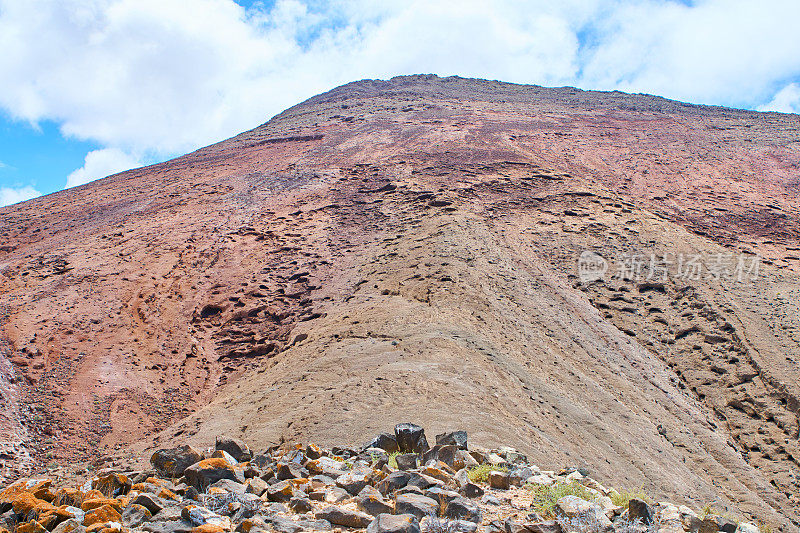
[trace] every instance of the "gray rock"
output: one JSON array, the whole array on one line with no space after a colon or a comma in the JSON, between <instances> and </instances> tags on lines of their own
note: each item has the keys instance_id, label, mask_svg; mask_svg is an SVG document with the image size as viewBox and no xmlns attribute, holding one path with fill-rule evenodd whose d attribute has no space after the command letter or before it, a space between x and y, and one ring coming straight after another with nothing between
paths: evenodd
<instances>
[{"instance_id":1,"label":"gray rock","mask_svg":"<svg viewBox=\"0 0 800 533\"><path fill-rule=\"evenodd\" d=\"M389 459L389 455L383 450L379 448L368 448L359 455L359 459L363 460L373 468L378 470L388 463Z\"/></svg>"},{"instance_id":2,"label":"gray rock","mask_svg":"<svg viewBox=\"0 0 800 533\"><path fill-rule=\"evenodd\" d=\"M372 486L365 486L356 498L356 504L359 509L360 510L374 516L384 513L392 513L394 510L393 506L386 502L380 492Z\"/></svg>"},{"instance_id":3,"label":"gray rock","mask_svg":"<svg viewBox=\"0 0 800 533\"><path fill-rule=\"evenodd\" d=\"M723 533L735 533L738 525L736 521L726 517L718 517L717 522L718 522L719 530Z\"/></svg>"},{"instance_id":4,"label":"gray rock","mask_svg":"<svg viewBox=\"0 0 800 533\"><path fill-rule=\"evenodd\" d=\"M141 524L140 529L149 533L192 533L193 528L195 527L193 523L187 520L181 519L176 520L162 521L152 521Z\"/></svg>"},{"instance_id":5,"label":"gray rock","mask_svg":"<svg viewBox=\"0 0 800 533\"><path fill-rule=\"evenodd\" d=\"M268 500L274 502L288 502L294 494L293 487L289 481L281 481L271 486L266 490Z\"/></svg>"},{"instance_id":6,"label":"gray rock","mask_svg":"<svg viewBox=\"0 0 800 533\"><path fill-rule=\"evenodd\" d=\"M271 527L271 529L280 533L297 533L304 530L303 526L297 523L297 522L286 517L274 516L267 519Z\"/></svg>"},{"instance_id":7,"label":"gray rock","mask_svg":"<svg viewBox=\"0 0 800 533\"><path fill-rule=\"evenodd\" d=\"M164 505L166 506L153 517L159 521L172 521L181 519L182 511L185 504L172 504L170 505Z\"/></svg>"},{"instance_id":8,"label":"gray rock","mask_svg":"<svg viewBox=\"0 0 800 533\"><path fill-rule=\"evenodd\" d=\"M203 492L212 484L222 479L229 479L235 481L240 481L232 467L221 459L207 459L194 464L187 468L184 473L188 483L200 491Z\"/></svg>"},{"instance_id":9,"label":"gray rock","mask_svg":"<svg viewBox=\"0 0 800 533\"><path fill-rule=\"evenodd\" d=\"M242 494L246 493L246 485L242 483L228 479L221 479L210 486L224 490L229 493Z\"/></svg>"},{"instance_id":10,"label":"gray rock","mask_svg":"<svg viewBox=\"0 0 800 533\"><path fill-rule=\"evenodd\" d=\"M266 454L257 454L250 459L249 464L263 471L274 464L275 462L270 455Z\"/></svg>"},{"instance_id":11,"label":"gray rock","mask_svg":"<svg viewBox=\"0 0 800 533\"><path fill-rule=\"evenodd\" d=\"M436 436L436 445L452 445L456 446L460 449L464 450L468 450L467 441L467 431L456 431L437 435Z\"/></svg>"},{"instance_id":12,"label":"gray rock","mask_svg":"<svg viewBox=\"0 0 800 533\"><path fill-rule=\"evenodd\" d=\"M428 450L429 446L426 439L423 428L417 425L410 423L402 423L395 426L395 437L400 451L404 453L412 453L421 454Z\"/></svg>"},{"instance_id":13,"label":"gray rock","mask_svg":"<svg viewBox=\"0 0 800 533\"><path fill-rule=\"evenodd\" d=\"M414 472L412 472L409 480L407 484L417 486L424 490L433 486L440 486L444 484L441 481L426 475Z\"/></svg>"},{"instance_id":14,"label":"gray rock","mask_svg":"<svg viewBox=\"0 0 800 533\"><path fill-rule=\"evenodd\" d=\"M498 489L506 490L510 488L511 483L510 476L505 472L497 471L493 471L489 473L488 480L491 488Z\"/></svg>"},{"instance_id":15,"label":"gray rock","mask_svg":"<svg viewBox=\"0 0 800 533\"><path fill-rule=\"evenodd\" d=\"M282 463L278 465L276 473L276 478L281 481L285 480L301 478L305 476L302 466L292 462L290 463Z\"/></svg>"},{"instance_id":16,"label":"gray rock","mask_svg":"<svg viewBox=\"0 0 800 533\"><path fill-rule=\"evenodd\" d=\"M358 511L353 511L334 506L330 506L315 513L314 518L326 520L332 524L353 528L366 528L373 520L371 516L365 513Z\"/></svg>"},{"instance_id":17,"label":"gray rock","mask_svg":"<svg viewBox=\"0 0 800 533\"><path fill-rule=\"evenodd\" d=\"M200 461L202 457L198 451L188 445L184 445L176 448L162 449L156 451L150 458L150 462L158 472L167 477L173 478L182 476L188 467Z\"/></svg>"},{"instance_id":18,"label":"gray rock","mask_svg":"<svg viewBox=\"0 0 800 533\"><path fill-rule=\"evenodd\" d=\"M398 469L406 471L416 469L418 465L418 455L415 453L407 453L403 454L400 454L395 457L397 463Z\"/></svg>"},{"instance_id":19,"label":"gray rock","mask_svg":"<svg viewBox=\"0 0 800 533\"><path fill-rule=\"evenodd\" d=\"M121 522L123 526L130 528L136 528L145 522L150 520L152 517L152 513L144 506L136 504L131 504L126 507L121 516Z\"/></svg>"},{"instance_id":20,"label":"gray rock","mask_svg":"<svg viewBox=\"0 0 800 533\"><path fill-rule=\"evenodd\" d=\"M386 514L379 514L369 525L367 529L367 533L420 533L420 525L417 517L411 514L400 514L396 515Z\"/></svg>"},{"instance_id":21,"label":"gray rock","mask_svg":"<svg viewBox=\"0 0 800 533\"><path fill-rule=\"evenodd\" d=\"M236 461L243 462L249 461L252 456L248 446L242 440L224 436L218 436L216 439L215 449L224 451L231 455Z\"/></svg>"},{"instance_id":22,"label":"gray rock","mask_svg":"<svg viewBox=\"0 0 800 533\"><path fill-rule=\"evenodd\" d=\"M603 529L611 529L613 526L610 520L601 507L595 503L586 501L576 496L569 495L559 499L556 504L556 514L563 515L571 519L579 517L584 518L597 523L597 526Z\"/></svg>"},{"instance_id":23,"label":"gray rock","mask_svg":"<svg viewBox=\"0 0 800 533\"><path fill-rule=\"evenodd\" d=\"M338 503L343 501L349 499L351 495L345 490L339 487L331 487L328 491L324 500L330 503Z\"/></svg>"},{"instance_id":24,"label":"gray rock","mask_svg":"<svg viewBox=\"0 0 800 533\"><path fill-rule=\"evenodd\" d=\"M490 494L486 494L481 500L481 502L488 505L498 506L501 505L501 501L496 497Z\"/></svg>"},{"instance_id":25,"label":"gray rock","mask_svg":"<svg viewBox=\"0 0 800 533\"><path fill-rule=\"evenodd\" d=\"M477 523L481 521L482 514L479 506L478 506L469 499L461 497L458 497L451 500L447 505L445 512L446 517L454 519L459 519Z\"/></svg>"},{"instance_id":26,"label":"gray rock","mask_svg":"<svg viewBox=\"0 0 800 533\"><path fill-rule=\"evenodd\" d=\"M549 520L547 521L541 521L533 523L526 523L525 526L527 530L531 533L562 533L562 529L556 520Z\"/></svg>"},{"instance_id":27,"label":"gray rock","mask_svg":"<svg viewBox=\"0 0 800 533\"><path fill-rule=\"evenodd\" d=\"M459 493L452 491L446 489L441 487L435 486L423 491L424 495L431 498L435 500L440 504L445 504L455 499L460 497Z\"/></svg>"},{"instance_id":28,"label":"gray rock","mask_svg":"<svg viewBox=\"0 0 800 533\"><path fill-rule=\"evenodd\" d=\"M527 533L527 529L523 523L510 517L505 520L503 524L503 530L507 533Z\"/></svg>"},{"instance_id":29,"label":"gray rock","mask_svg":"<svg viewBox=\"0 0 800 533\"><path fill-rule=\"evenodd\" d=\"M389 475L378 483L376 488L384 495L391 494L407 485L411 478L411 474L403 471L397 471Z\"/></svg>"},{"instance_id":30,"label":"gray rock","mask_svg":"<svg viewBox=\"0 0 800 533\"><path fill-rule=\"evenodd\" d=\"M290 499L288 506L291 509L296 513L300 514L308 512L312 510L313 506L310 500L305 497L295 496Z\"/></svg>"},{"instance_id":31,"label":"gray rock","mask_svg":"<svg viewBox=\"0 0 800 533\"><path fill-rule=\"evenodd\" d=\"M152 494L146 493L140 493L130 502L144 507L153 515L155 515L163 509L165 503L160 498ZM129 527L135 527L134 525Z\"/></svg>"},{"instance_id":32,"label":"gray rock","mask_svg":"<svg viewBox=\"0 0 800 533\"><path fill-rule=\"evenodd\" d=\"M344 489L349 493L356 496L368 483L370 472L369 470L354 469L336 478L336 485Z\"/></svg>"},{"instance_id":33,"label":"gray rock","mask_svg":"<svg viewBox=\"0 0 800 533\"><path fill-rule=\"evenodd\" d=\"M232 465L236 465L239 463L232 455L228 453L223 450L216 450L211 456L211 458L219 458L225 460L228 464Z\"/></svg>"},{"instance_id":34,"label":"gray rock","mask_svg":"<svg viewBox=\"0 0 800 533\"><path fill-rule=\"evenodd\" d=\"M332 525L329 521L321 519L304 519L296 521L296 523L301 526L305 529L313 531L327 531L332 529Z\"/></svg>"},{"instance_id":35,"label":"gray rock","mask_svg":"<svg viewBox=\"0 0 800 533\"><path fill-rule=\"evenodd\" d=\"M397 441L394 435L387 433L383 433L378 435L364 447L365 450L369 448L378 448L383 450L389 454L400 451Z\"/></svg>"},{"instance_id":36,"label":"gray rock","mask_svg":"<svg viewBox=\"0 0 800 533\"><path fill-rule=\"evenodd\" d=\"M465 520L458 520L451 520L449 524L451 531L462 533L474 533L477 531L478 525L477 523Z\"/></svg>"},{"instance_id":37,"label":"gray rock","mask_svg":"<svg viewBox=\"0 0 800 533\"><path fill-rule=\"evenodd\" d=\"M454 469L458 450L458 447L454 445L440 445L438 444L424 453L423 459L423 463L427 464L431 461L440 461L448 465L450 467Z\"/></svg>"},{"instance_id":38,"label":"gray rock","mask_svg":"<svg viewBox=\"0 0 800 533\"><path fill-rule=\"evenodd\" d=\"M639 520L644 524L651 524L653 520L653 512L650 506L642 500L635 498L629 500L628 511L629 520Z\"/></svg>"},{"instance_id":39,"label":"gray rock","mask_svg":"<svg viewBox=\"0 0 800 533\"><path fill-rule=\"evenodd\" d=\"M419 521L424 517L432 514L436 516L439 505L436 501L431 498L421 495L409 493L396 496L395 511L398 514L410 514L415 515Z\"/></svg>"},{"instance_id":40,"label":"gray rock","mask_svg":"<svg viewBox=\"0 0 800 533\"><path fill-rule=\"evenodd\" d=\"M59 524L53 529L51 533L85 533L86 531L85 527L82 524L82 520L80 521L73 519L67 519Z\"/></svg>"},{"instance_id":41,"label":"gray rock","mask_svg":"<svg viewBox=\"0 0 800 533\"><path fill-rule=\"evenodd\" d=\"M461 492L463 495L469 498L475 498L483 496L485 492L481 487L471 482L469 482L462 487Z\"/></svg>"},{"instance_id":42,"label":"gray rock","mask_svg":"<svg viewBox=\"0 0 800 533\"><path fill-rule=\"evenodd\" d=\"M253 477L255 478L249 479L245 487L245 492L248 493L253 494L257 496L261 496L266 491L269 486L266 481L258 477Z\"/></svg>"}]
</instances>

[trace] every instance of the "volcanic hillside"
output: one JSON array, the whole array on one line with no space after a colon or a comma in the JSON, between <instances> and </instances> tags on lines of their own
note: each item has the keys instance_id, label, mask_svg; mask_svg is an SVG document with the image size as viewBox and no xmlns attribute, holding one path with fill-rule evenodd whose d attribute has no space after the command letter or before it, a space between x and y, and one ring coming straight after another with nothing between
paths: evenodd
<instances>
[{"instance_id":1,"label":"volcanic hillside","mask_svg":"<svg viewBox=\"0 0 800 533\"><path fill-rule=\"evenodd\" d=\"M205 447L220 433L240 437L256 450L289 439L360 445L358 439L409 420L432 433L465 428L476 445L512 444L542 467L586 467L597 480L697 506L708 504L795 531L800 525L800 132L797 116L683 104L654 96L593 92L430 76L350 83L293 107L252 131L168 162L131 171L0 210L0 345L3 477L11 480L28 471L72 472L89 463L123 463L152 449L187 441ZM577 274L583 251L594 251L610 263L605 278L585 283ZM700 276L680 275L678 258L699 258ZM653 254L674 261L665 273L648 273ZM758 274L736 268L740 258L750 268L760 255ZM619 270L630 257L644 258L643 266Z\"/></svg>"}]
</instances>

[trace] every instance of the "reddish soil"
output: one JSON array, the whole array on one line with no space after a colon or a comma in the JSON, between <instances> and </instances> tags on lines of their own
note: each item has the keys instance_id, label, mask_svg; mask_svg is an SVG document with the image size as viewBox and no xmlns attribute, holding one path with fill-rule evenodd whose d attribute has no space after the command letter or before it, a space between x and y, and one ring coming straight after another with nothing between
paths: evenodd
<instances>
[{"instance_id":1,"label":"reddish soil","mask_svg":"<svg viewBox=\"0 0 800 533\"><path fill-rule=\"evenodd\" d=\"M0 390L3 396L1 475L10 479L32 469L72 473L82 462L124 461L145 449L187 439L204 446L219 431L244 437L255 449L289 438L340 442L410 419L434 432L462 425L479 444L512 443L544 467L587 466L599 480L702 506L708 503L794 531L800 524L800 283L800 116L689 105L651 96L523 86L478 80L415 76L345 85L292 108L252 131L176 159L0 209ZM626 254L760 254L759 279L743 283L730 278L687 280L672 275L657 287L620 279L582 285L575 274L582 250L593 250L610 259Z\"/></svg>"}]
</instances>

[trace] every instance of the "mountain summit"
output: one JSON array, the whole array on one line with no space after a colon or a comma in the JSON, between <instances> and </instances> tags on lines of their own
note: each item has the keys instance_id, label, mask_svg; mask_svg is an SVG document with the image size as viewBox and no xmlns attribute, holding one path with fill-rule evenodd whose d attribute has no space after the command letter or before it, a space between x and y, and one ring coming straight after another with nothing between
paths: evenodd
<instances>
[{"instance_id":1,"label":"mountain summit","mask_svg":"<svg viewBox=\"0 0 800 533\"><path fill-rule=\"evenodd\" d=\"M656 97L428 76L354 82L303 102L251 131L168 162L137 169L0 210L0 351L4 477L9 481L27 472L127 462L147 451L187 442L206 447L218 433L240 438L254 448L300 440L349 445L398 421L414 421L434 434L463 427L480 446L512 445L543 468L586 467L597 480L697 506L709 504L796 532L800 522L800 136L798 116L691 105Z\"/></svg>"}]
</instances>

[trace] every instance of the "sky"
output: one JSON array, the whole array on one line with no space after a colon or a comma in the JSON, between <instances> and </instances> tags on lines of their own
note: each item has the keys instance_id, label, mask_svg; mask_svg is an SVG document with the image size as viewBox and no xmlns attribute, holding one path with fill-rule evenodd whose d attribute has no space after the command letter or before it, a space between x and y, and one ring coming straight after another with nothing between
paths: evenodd
<instances>
[{"instance_id":1,"label":"sky","mask_svg":"<svg viewBox=\"0 0 800 533\"><path fill-rule=\"evenodd\" d=\"M800 0L371 0L282 0L266 1L202 0L0 0L0 207L84 183L121 171L169 159L257 126L284 109L307 98L353 80L422 73L485 78L521 83L655 94L684 101L759 110L800 113Z\"/></svg>"}]
</instances>

